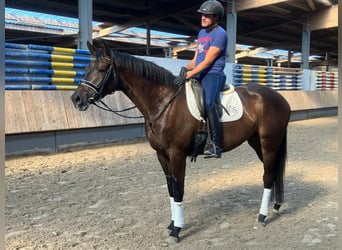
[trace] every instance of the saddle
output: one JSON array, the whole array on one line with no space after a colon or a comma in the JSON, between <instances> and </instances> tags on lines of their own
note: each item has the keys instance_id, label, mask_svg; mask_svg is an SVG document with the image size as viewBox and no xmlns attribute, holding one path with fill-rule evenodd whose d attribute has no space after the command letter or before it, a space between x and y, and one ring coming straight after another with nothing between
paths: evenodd
<instances>
[{"instance_id":1,"label":"saddle","mask_svg":"<svg viewBox=\"0 0 342 250\"><path fill-rule=\"evenodd\" d=\"M204 99L204 95L202 86L198 80L194 79L190 79L190 80L186 82L186 87L187 105L190 112L195 118L201 121L201 126L199 130L194 132L194 142L191 160L191 162L195 162L198 155L203 154L207 141L208 134L206 129L203 128L206 121L206 116ZM220 94L221 106L220 104L221 122L231 121L240 119L242 117L243 109L241 101L235 90L234 85L226 86Z\"/></svg>"},{"instance_id":2,"label":"saddle","mask_svg":"<svg viewBox=\"0 0 342 250\"><path fill-rule=\"evenodd\" d=\"M201 84L198 80L194 79L190 79L190 83L189 85L191 88L193 92L195 99L196 105L198 109L199 113L202 118L205 118L206 116L204 98L204 94L203 89Z\"/></svg>"},{"instance_id":3,"label":"saddle","mask_svg":"<svg viewBox=\"0 0 342 250\"><path fill-rule=\"evenodd\" d=\"M241 118L243 113L243 108L241 100L237 93L236 93L234 85L225 85L225 88L221 91L220 96L220 106L219 104L221 116L220 118L221 122L228 122L235 121ZM206 118L204 100L204 96L203 89L199 81L195 79L190 79L185 84L187 100L187 105L190 112L194 118L200 121L206 122Z\"/></svg>"}]
</instances>

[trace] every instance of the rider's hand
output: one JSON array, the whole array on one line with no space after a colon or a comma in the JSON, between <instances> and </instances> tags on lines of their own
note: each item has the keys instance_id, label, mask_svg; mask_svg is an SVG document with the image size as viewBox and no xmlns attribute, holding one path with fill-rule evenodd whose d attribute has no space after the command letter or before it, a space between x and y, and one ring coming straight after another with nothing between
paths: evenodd
<instances>
[{"instance_id":1,"label":"rider's hand","mask_svg":"<svg viewBox=\"0 0 342 250\"><path fill-rule=\"evenodd\" d=\"M186 80L186 76L187 70L185 67L182 67L180 71L179 76L178 76L174 79L173 84L177 86L181 86L181 85L185 84Z\"/></svg>"}]
</instances>

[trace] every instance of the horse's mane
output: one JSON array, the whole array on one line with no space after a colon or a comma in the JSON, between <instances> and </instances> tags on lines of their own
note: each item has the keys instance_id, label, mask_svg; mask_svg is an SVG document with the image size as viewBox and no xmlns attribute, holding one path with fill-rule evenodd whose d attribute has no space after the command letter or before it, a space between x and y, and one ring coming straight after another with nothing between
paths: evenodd
<instances>
[{"instance_id":1,"label":"horse's mane","mask_svg":"<svg viewBox=\"0 0 342 250\"><path fill-rule=\"evenodd\" d=\"M115 66L129 69L142 76L147 78L152 81L158 84L172 86L174 81L175 77L171 72L164 68L163 68L152 62L144 60L140 58L135 57L129 54L115 51L111 50L111 57L113 61Z\"/></svg>"}]
</instances>

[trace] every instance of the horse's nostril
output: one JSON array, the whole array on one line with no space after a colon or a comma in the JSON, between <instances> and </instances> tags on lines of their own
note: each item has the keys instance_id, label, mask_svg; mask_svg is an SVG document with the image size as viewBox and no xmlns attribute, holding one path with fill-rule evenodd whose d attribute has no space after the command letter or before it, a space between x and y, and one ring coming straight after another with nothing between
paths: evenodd
<instances>
[{"instance_id":1,"label":"horse's nostril","mask_svg":"<svg viewBox=\"0 0 342 250\"><path fill-rule=\"evenodd\" d=\"M75 106L80 103L81 99L79 95L76 93L74 93L71 97L71 99L73 103Z\"/></svg>"}]
</instances>

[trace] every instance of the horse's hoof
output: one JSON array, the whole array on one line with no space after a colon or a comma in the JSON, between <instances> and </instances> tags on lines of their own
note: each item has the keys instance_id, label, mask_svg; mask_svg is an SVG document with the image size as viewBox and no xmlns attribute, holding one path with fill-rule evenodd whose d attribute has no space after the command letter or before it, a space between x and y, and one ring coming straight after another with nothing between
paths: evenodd
<instances>
[{"instance_id":1,"label":"horse's hoof","mask_svg":"<svg viewBox=\"0 0 342 250\"><path fill-rule=\"evenodd\" d=\"M280 215L280 209L281 205L275 203L272 210L274 214L279 215Z\"/></svg>"},{"instance_id":2,"label":"horse's hoof","mask_svg":"<svg viewBox=\"0 0 342 250\"><path fill-rule=\"evenodd\" d=\"M174 237L170 236L167 240L168 241L163 242L162 245L163 247L167 247L175 245L180 241L179 237Z\"/></svg>"},{"instance_id":3,"label":"horse's hoof","mask_svg":"<svg viewBox=\"0 0 342 250\"><path fill-rule=\"evenodd\" d=\"M266 227L266 223L265 222L261 222L257 221L256 222L253 227L253 229L258 230L256 229L265 228Z\"/></svg>"},{"instance_id":4,"label":"horse's hoof","mask_svg":"<svg viewBox=\"0 0 342 250\"><path fill-rule=\"evenodd\" d=\"M255 224L253 228L256 229L260 228L258 227L260 226L265 227L266 225L265 220L266 216L261 214L259 214L257 219L257 223Z\"/></svg>"},{"instance_id":5,"label":"horse's hoof","mask_svg":"<svg viewBox=\"0 0 342 250\"><path fill-rule=\"evenodd\" d=\"M272 210L275 215L280 215L280 211L274 208Z\"/></svg>"}]
</instances>

